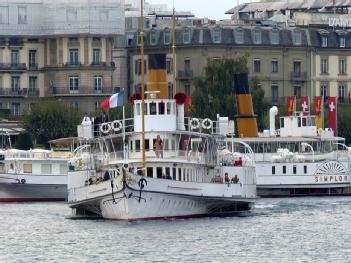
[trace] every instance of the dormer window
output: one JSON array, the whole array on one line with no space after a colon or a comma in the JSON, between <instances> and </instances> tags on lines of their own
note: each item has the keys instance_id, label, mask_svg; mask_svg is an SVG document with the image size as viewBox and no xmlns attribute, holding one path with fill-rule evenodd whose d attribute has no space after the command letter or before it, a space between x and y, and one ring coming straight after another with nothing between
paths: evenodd
<instances>
[{"instance_id":1,"label":"dormer window","mask_svg":"<svg viewBox=\"0 0 351 263\"><path fill-rule=\"evenodd\" d=\"M275 29L274 28L271 32L271 44L275 45L279 44L279 30Z\"/></svg>"},{"instance_id":2,"label":"dormer window","mask_svg":"<svg viewBox=\"0 0 351 263\"><path fill-rule=\"evenodd\" d=\"M235 37L235 42L238 44L243 44L244 42L244 30L241 28L237 28L234 33Z\"/></svg>"},{"instance_id":3,"label":"dormer window","mask_svg":"<svg viewBox=\"0 0 351 263\"><path fill-rule=\"evenodd\" d=\"M293 44L296 45L301 45L302 43L302 38L301 34L302 34L300 30L294 30L293 33Z\"/></svg>"},{"instance_id":4,"label":"dormer window","mask_svg":"<svg viewBox=\"0 0 351 263\"><path fill-rule=\"evenodd\" d=\"M165 45L169 45L171 40L170 34L170 30L169 29L165 29L164 32L164 43Z\"/></svg>"},{"instance_id":5,"label":"dormer window","mask_svg":"<svg viewBox=\"0 0 351 263\"><path fill-rule=\"evenodd\" d=\"M346 40L344 36L341 36L339 39L339 45L342 49L343 48L346 46Z\"/></svg>"},{"instance_id":6,"label":"dormer window","mask_svg":"<svg viewBox=\"0 0 351 263\"><path fill-rule=\"evenodd\" d=\"M253 43L256 44L261 44L261 30L257 29L256 28L253 32Z\"/></svg>"},{"instance_id":7,"label":"dormer window","mask_svg":"<svg viewBox=\"0 0 351 263\"><path fill-rule=\"evenodd\" d=\"M151 30L153 31L150 31L150 44L152 45L156 45L157 41L156 35L156 31L155 30Z\"/></svg>"},{"instance_id":8,"label":"dormer window","mask_svg":"<svg viewBox=\"0 0 351 263\"><path fill-rule=\"evenodd\" d=\"M328 40L327 36L323 35L322 37L321 35L321 43L322 47L328 47Z\"/></svg>"},{"instance_id":9,"label":"dormer window","mask_svg":"<svg viewBox=\"0 0 351 263\"><path fill-rule=\"evenodd\" d=\"M213 42L216 43L220 43L221 41L221 29L219 28L215 28L213 31Z\"/></svg>"},{"instance_id":10,"label":"dormer window","mask_svg":"<svg viewBox=\"0 0 351 263\"><path fill-rule=\"evenodd\" d=\"M183 43L190 43L190 30L189 28L185 28L183 32Z\"/></svg>"}]
</instances>

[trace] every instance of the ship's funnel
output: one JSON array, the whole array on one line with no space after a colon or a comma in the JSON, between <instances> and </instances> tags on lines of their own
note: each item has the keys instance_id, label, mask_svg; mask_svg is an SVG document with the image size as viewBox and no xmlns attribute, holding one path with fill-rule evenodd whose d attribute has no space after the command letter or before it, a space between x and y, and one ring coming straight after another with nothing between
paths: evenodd
<instances>
[{"instance_id":1,"label":"ship's funnel","mask_svg":"<svg viewBox=\"0 0 351 263\"><path fill-rule=\"evenodd\" d=\"M148 57L148 80L147 87L148 91L152 92L156 92L158 91L157 95L157 99L167 99L168 97L168 89L166 65L166 54L150 54Z\"/></svg>"},{"instance_id":2,"label":"ship's funnel","mask_svg":"<svg viewBox=\"0 0 351 263\"><path fill-rule=\"evenodd\" d=\"M248 73L240 73L234 75L235 91L236 97L237 111L237 115L235 116L238 135L240 137L257 137L258 135L257 121L256 120L257 116L254 113L251 94L248 82Z\"/></svg>"}]
</instances>

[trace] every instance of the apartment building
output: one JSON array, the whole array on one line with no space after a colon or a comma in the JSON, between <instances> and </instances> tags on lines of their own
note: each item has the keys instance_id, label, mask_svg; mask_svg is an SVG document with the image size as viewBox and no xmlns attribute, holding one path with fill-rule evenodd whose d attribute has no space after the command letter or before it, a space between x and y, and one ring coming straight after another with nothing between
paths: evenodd
<instances>
[{"instance_id":1,"label":"apartment building","mask_svg":"<svg viewBox=\"0 0 351 263\"><path fill-rule=\"evenodd\" d=\"M10 109L12 115L21 115L27 110L31 103L35 103L43 99L51 98L66 101L74 107L87 112L93 112L98 106L101 99L115 92L117 87L113 86L116 70L112 55L113 40L117 36L124 34L124 5L122 0L92 0L88 1L80 0L59 0L55 1L43 0L30 0L12 1L0 0L0 108Z\"/></svg>"}]
</instances>

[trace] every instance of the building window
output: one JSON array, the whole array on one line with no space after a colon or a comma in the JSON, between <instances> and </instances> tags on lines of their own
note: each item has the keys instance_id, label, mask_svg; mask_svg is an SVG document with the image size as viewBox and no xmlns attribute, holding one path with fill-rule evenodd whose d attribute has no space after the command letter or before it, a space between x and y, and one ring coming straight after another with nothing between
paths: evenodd
<instances>
[{"instance_id":1,"label":"building window","mask_svg":"<svg viewBox=\"0 0 351 263\"><path fill-rule=\"evenodd\" d=\"M328 95L328 84L324 83L322 83L320 87L320 96L324 97L324 99L326 99Z\"/></svg>"},{"instance_id":2,"label":"building window","mask_svg":"<svg viewBox=\"0 0 351 263\"><path fill-rule=\"evenodd\" d=\"M167 74L171 74L172 72L172 59L168 58L166 60L166 66Z\"/></svg>"},{"instance_id":3,"label":"building window","mask_svg":"<svg viewBox=\"0 0 351 263\"><path fill-rule=\"evenodd\" d=\"M99 49L93 49L93 64L96 65L100 64L101 60L101 55L100 57L101 50Z\"/></svg>"},{"instance_id":4,"label":"building window","mask_svg":"<svg viewBox=\"0 0 351 263\"><path fill-rule=\"evenodd\" d=\"M301 31L299 30L294 30L293 33L293 41L294 45L301 45L302 41Z\"/></svg>"},{"instance_id":5,"label":"building window","mask_svg":"<svg viewBox=\"0 0 351 263\"><path fill-rule=\"evenodd\" d=\"M30 90L32 91L37 89L37 77L35 76L30 76L29 79L29 90Z\"/></svg>"},{"instance_id":6,"label":"building window","mask_svg":"<svg viewBox=\"0 0 351 263\"><path fill-rule=\"evenodd\" d=\"M164 32L164 43L165 45L169 45L171 41L170 32L170 30L169 29L165 29Z\"/></svg>"},{"instance_id":7,"label":"building window","mask_svg":"<svg viewBox=\"0 0 351 263\"><path fill-rule=\"evenodd\" d=\"M275 45L279 44L279 30L275 29L274 28L271 32L271 44Z\"/></svg>"},{"instance_id":8,"label":"building window","mask_svg":"<svg viewBox=\"0 0 351 263\"><path fill-rule=\"evenodd\" d=\"M346 74L346 59L344 58L340 58L339 61L339 74Z\"/></svg>"},{"instance_id":9,"label":"building window","mask_svg":"<svg viewBox=\"0 0 351 263\"><path fill-rule=\"evenodd\" d=\"M151 30L150 33L150 44L152 45L156 45L157 43L156 32L155 30Z\"/></svg>"},{"instance_id":10,"label":"building window","mask_svg":"<svg viewBox=\"0 0 351 263\"><path fill-rule=\"evenodd\" d=\"M254 59L253 64L253 70L256 74L257 73L261 72L260 65L261 67L261 63L260 59Z\"/></svg>"},{"instance_id":11,"label":"building window","mask_svg":"<svg viewBox=\"0 0 351 263\"><path fill-rule=\"evenodd\" d=\"M278 85L276 84L272 84L271 87L272 98L272 102L277 102L278 100Z\"/></svg>"},{"instance_id":12,"label":"building window","mask_svg":"<svg viewBox=\"0 0 351 263\"><path fill-rule=\"evenodd\" d=\"M190 43L190 30L189 28L185 28L183 32L183 43Z\"/></svg>"},{"instance_id":13,"label":"building window","mask_svg":"<svg viewBox=\"0 0 351 263\"><path fill-rule=\"evenodd\" d=\"M237 28L234 33L235 37L235 42L238 44L243 44L244 42L244 30L241 28Z\"/></svg>"},{"instance_id":14,"label":"building window","mask_svg":"<svg viewBox=\"0 0 351 263\"><path fill-rule=\"evenodd\" d=\"M301 96L301 86L299 85L294 85L293 89L294 93L294 95L298 100Z\"/></svg>"},{"instance_id":15,"label":"building window","mask_svg":"<svg viewBox=\"0 0 351 263\"><path fill-rule=\"evenodd\" d=\"M18 76L12 76L11 79L11 87L12 91L18 91L20 88L20 77Z\"/></svg>"},{"instance_id":16,"label":"building window","mask_svg":"<svg viewBox=\"0 0 351 263\"><path fill-rule=\"evenodd\" d=\"M191 61L190 58L185 58L184 63L184 68L185 72L190 72L190 65Z\"/></svg>"},{"instance_id":17,"label":"building window","mask_svg":"<svg viewBox=\"0 0 351 263\"><path fill-rule=\"evenodd\" d=\"M278 61L276 60L272 60L271 63L272 69L272 73L277 73L278 71Z\"/></svg>"},{"instance_id":18,"label":"building window","mask_svg":"<svg viewBox=\"0 0 351 263\"><path fill-rule=\"evenodd\" d=\"M37 51L35 50L29 50L28 57L29 68L36 68L37 66L36 59L36 55Z\"/></svg>"},{"instance_id":19,"label":"building window","mask_svg":"<svg viewBox=\"0 0 351 263\"><path fill-rule=\"evenodd\" d=\"M327 36L321 36L321 43L322 47L327 47L328 45L328 40Z\"/></svg>"},{"instance_id":20,"label":"building window","mask_svg":"<svg viewBox=\"0 0 351 263\"><path fill-rule=\"evenodd\" d=\"M78 65L79 63L79 50L77 49L69 49L69 61L70 65Z\"/></svg>"},{"instance_id":21,"label":"building window","mask_svg":"<svg viewBox=\"0 0 351 263\"><path fill-rule=\"evenodd\" d=\"M256 28L253 32L253 43L256 44L261 44L261 30L257 29Z\"/></svg>"},{"instance_id":22,"label":"building window","mask_svg":"<svg viewBox=\"0 0 351 263\"><path fill-rule=\"evenodd\" d=\"M102 76L100 75L98 75L94 77L94 85L95 91L101 91L102 89Z\"/></svg>"},{"instance_id":23,"label":"building window","mask_svg":"<svg viewBox=\"0 0 351 263\"><path fill-rule=\"evenodd\" d=\"M11 114L15 116L19 116L20 114L20 103L12 103L11 108Z\"/></svg>"},{"instance_id":24,"label":"building window","mask_svg":"<svg viewBox=\"0 0 351 263\"><path fill-rule=\"evenodd\" d=\"M300 77L301 73L301 62L299 61L294 61L293 64L293 72L295 77Z\"/></svg>"},{"instance_id":25,"label":"building window","mask_svg":"<svg viewBox=\"0 0 351 263\"><path fill-rule=\"evenodd\" d=\"M339 39L340 47L343 48L346 46L346 41L345 37L340 37Z\"/></svg>"},{"instance_id":26,"label":"building window","mask_svg":"<svg viewBox=\"0 0 351 263\"><path fill-rule=\"evenodd\" d=\"M135 61L135 74L137 75L141 75L141 65L142 67L141 63L141 59L139 59ZM146 65L146 61L144 61L144 74L146 74L146 69L147 71Z\"/></svg>"},{"instance_id":27,"label":"building window","mask_svg":"<svg viewBox=\"0 0 351 263\"><path fill-rule=\"evenodd\" d=\"M73 91L78 91L79 89L79 76L70 76L69 79L69 90L75 92Z\"/></svg>"},{"instance_id":28,"label":"building window","mask_svg":"<svg viewBox=\"0 0 351 263\"><path fill-rule=\"evenodd\" d=\"M186 84L184 85L185 93L186 95L190 96L191 94L190 88L190 84Z\"/></svg>"},{"instance_id":29,"label":"building window","mask_svg":"<svg viewBox=\"0 0 351 263\"><path fill-rule=\"evenodd\" d=\"M11 50L11 65L13 66L17 66L19 62L19 50Z\"/></svg>"},{"instance_id":30,"label":"building window","mask_svg":"<svg viewBox=\"0 0 351 263\"><path fill-rule=\"evenodd\" d=\"M328 60L325 58L321 58L321 73L323 74L327 74L328 72Z\"/></svg>"},{"instance_id":31,"label":"building window","mask_svg":"<svg viewBox=\"0 0 351 263\"><path fill-rule=\"evenodd\" d=\"M219 28L215 28L213 31L213 42L216 43L220 43L221 41L221 29Z\"/></svg>"},{"instance_id":32,"label":"building window","mask_svg":"<svg viewBox=\"0 0 351 263\"><path fill-rule=\"evenodd\" d=\"M18 24L26 24L27 22L27 8L24 6L18 6Z\"/></svg>"},{"instance_id":33,"label":"building window","mask_svg":"<svg viewBox=\"0 0 351 263\"><path fill-rule=\"evenodd\" d=\"M346 90L345 85L344 83L340 83L338 87L338 101L340 102L344 102L345 100L345 94Z\"/></svg>"},{"instance_id":34,"label":"building window","mask_svg":"<svg viewBox=\"0 0 351 263\"><path fill-rule=\"evenodd\" d=\"M8 24L9 22L9 10L8 6L0 6L0 24Z\"/></svg>"}]
</instances>

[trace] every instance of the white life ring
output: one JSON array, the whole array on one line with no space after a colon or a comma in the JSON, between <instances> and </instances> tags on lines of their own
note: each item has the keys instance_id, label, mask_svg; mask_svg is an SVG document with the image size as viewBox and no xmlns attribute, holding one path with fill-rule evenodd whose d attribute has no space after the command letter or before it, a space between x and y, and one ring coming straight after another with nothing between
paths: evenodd
<instances>
[{"instance_id":1,"label":"white life ring","mask_svg":"<svg viewBox=\"0 0 351 263\"><path fill-rule=\"evenodd\" d=\"M192 118L190 121L190 127L192 130L197 129L201 128L200 127L200 122L198 118Z\"/></svg>"},{"instance_id":2,"label":"white life ring","mask_svg":"<svg viewBox=\"0 0 351 263\"><path fill-rule=\"evenodd\" d=\"M113 121L111 125L114 132L117 132L121 130L123 126L121 121L115 120L117 121Z\"/></svg>"},{"instance_id":3,"label":"white life ring","mask_svg":"<svg viewBox=\"0 0 351 263\"><path fill-rule=\"evenodd\" d=\"M103 134L107 134L111 131L111 127L109 123L103 123L102 125L101 123L100 130Z\"/></svg>"},{"instance_id":4,"label":"white life ring","mask_svg":"<svg viewBox=\"0 0 351 263\"><path fill-rule=\"evenodd\" d=\"M211 129L213 124L211 120L209 118L205 118L202 122L202 127L203 129L207 129L207 130Z\"/></svg>"}]
</instances>

